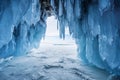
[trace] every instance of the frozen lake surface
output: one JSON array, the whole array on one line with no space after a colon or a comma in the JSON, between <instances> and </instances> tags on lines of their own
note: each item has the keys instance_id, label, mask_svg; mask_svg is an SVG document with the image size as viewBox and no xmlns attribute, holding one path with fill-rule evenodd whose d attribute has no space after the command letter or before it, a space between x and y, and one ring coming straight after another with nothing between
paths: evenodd
<instances>
[{"instance_id":1,"label":"frozen lake surface","mask_svg":"<svg viewBox=\"0 0 120 80\"><path fill-rule=\"evenodd\" d=\"M49 36L45 38L47 39L41 41L40 48L38 49L34 49L29 52L26 56L14 57L16 58L12 57L5 59L1 59L0 62L0 80L107 80L107 78L109 74L104 71L94 67L90 66L87 65L82 63L77 57L76 46L74 40L68 37L65 38L68 40L61 40L57 37L55 36L51 37Z\"/></svg>"}]
</instances>

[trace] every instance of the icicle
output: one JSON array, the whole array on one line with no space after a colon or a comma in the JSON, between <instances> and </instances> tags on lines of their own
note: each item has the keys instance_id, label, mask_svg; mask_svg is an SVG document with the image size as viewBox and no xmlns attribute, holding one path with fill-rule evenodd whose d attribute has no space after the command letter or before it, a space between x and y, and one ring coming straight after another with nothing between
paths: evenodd
<instances>
[{"instance_id":1,"label":"icicle","mask_svg":"<svg viewBox=\"0 0 120 80\"><path fill-rule=\"evenodd\" d=\"M66 3L66 11L67 15L66 16L68 21L70 21L72 16L73 16L73 5L71 4L71 0L67 0Z\"/></svg>"},{"instance_id":2,"label":"icicle","mask_svg":"<svg viewBox=\"0 0 120 80\"><path fill-rule=\"evenodd\" d=\"M59 16L62 16L63 14L63 7L62 0L59 0Z\"/></svg>"},{"instance_id":3,"label":"icicle","mask_svg":"<svg viewBox=\"0 0 120 80\"><path fill-rule=\"evenodd\" d=\"M59 33L60 37L61 38L65 39L65 20L63 16L61 17L59 17L59 31L60 35Z\"/></svg>"},{"instance_id":4,"label":"icicle","mask_svg":"<svg viewBox=\"0 0 120 80\"><path fill-rule=\"evenodd\" d=\"M50 0L50 3L53 8L55 8L54 0Z\"/></svg>"},{"instance_id":5,"label":"icicle","mask_svg":"<svg viewBox=\"0 0 120 80\"><path fill-rule=\"evenodd\" d=\"M102 16L103 13L104 12L109 9L111 4L110 5L110 0L99 0L99 9L101 13Z\"/></svg>"},{"instance_id":6,"label":"icicle","mask_svg":"<svg viewBox=\"0 0 120 80\"><path fill-rule=\"evenodd\" d=\"M75 0L75 5L74 9L76 18L80 18L81 14L81 0Z\"/></svg>"}]
</instances>

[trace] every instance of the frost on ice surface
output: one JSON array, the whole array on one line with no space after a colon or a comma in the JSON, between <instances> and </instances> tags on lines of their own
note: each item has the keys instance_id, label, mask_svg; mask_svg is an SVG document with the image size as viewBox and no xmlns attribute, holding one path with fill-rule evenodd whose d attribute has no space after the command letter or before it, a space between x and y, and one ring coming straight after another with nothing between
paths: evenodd
<instances>
[{"instance_id":1,"label":"frost on ice surface","mask_svg":"<svg viewBox=\"0 0 120 80\"><path fill-rule=\"evenodd\" d=\"M58 28L60 32L60 37L64 39L65 37L65 28L68 27L69 29L70 34L74 39L75 37L76 44L78 47L77 52L78 50L78 56L85 62L106 70L112 73L119 74L120 74L120 68L119 70L120 64L120 13L120 0L58 0L60 1L54 0L50 0L51 6L58 21ZM24 54L33 48L40 46L37 44L41 41L42 37L44 37L46 29L46 21L47 17L51 14L48 15L47 12L50 13L49 9L50 10L51 10L41 3L44 0L1 0L0 3L0 57L18 56Z\"/></svg>"}]
</instances>

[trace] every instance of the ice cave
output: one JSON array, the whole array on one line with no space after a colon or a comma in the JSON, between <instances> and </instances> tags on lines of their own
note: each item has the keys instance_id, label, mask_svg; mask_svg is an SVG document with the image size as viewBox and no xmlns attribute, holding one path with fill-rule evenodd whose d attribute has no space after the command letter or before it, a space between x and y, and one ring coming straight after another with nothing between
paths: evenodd
<instances>
[{"instance_id":1,"label":"ice cave","mask_svg":"<svg viewBox=\"0 0 120 80\"><path fill-rule=\"evenodd\" d=\"M120 80L120 22L120 0L0 0L0 80ZM53 34L57 35L57 39L55 35L54 38L48 36ZM53 30L57 31L48 31L48 29ZM50 18L52 18L56 19L52 21ZM48 42L56 42L51 44ZM54 28L53 25L57 25Z\"/></svg>"}]
</instances>

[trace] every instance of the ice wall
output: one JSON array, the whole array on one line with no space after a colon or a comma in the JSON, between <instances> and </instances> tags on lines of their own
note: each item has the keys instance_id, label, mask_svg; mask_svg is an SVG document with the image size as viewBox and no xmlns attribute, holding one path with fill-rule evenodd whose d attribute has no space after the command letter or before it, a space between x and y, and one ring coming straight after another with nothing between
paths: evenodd
<instances>
[{"instance_id":1,"label":"ice wall","mask_svg":"<svg viewBox=\"0 0 120 80\"><path fill-rule=\"evenodd\" d=\"M50 0L51 4L53 7L58 18L60 26L60 32L61 32L60 36L63 36L64 39L64 28L67 26L69 26L70 34L75 38L77 46L78 46L78 52L79 56L84 62L89 63L96 66L97 67L108 70L109 71L112 73L120 74L120 0L58 0L60 1L54 0Z\"/></svg>"},{"instance_id":2,"label":"ice wall","mask_svg":"<svg viewBox=\"0 0 120 80\"><path fill-rule=\"evenodd\" d=\"M42 17L44 15L40 14L40 5L39 0L1 0L0 3L0 57L3 57L16 56L25 54L26 52L35 47L38 47L41 39L44 35L46 27L46 25L45 18L41 18L40 20L40 16ZM41 20L42 19L42 22Z\"/></svg>"}]
</instances>

